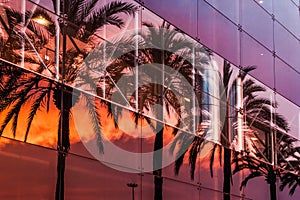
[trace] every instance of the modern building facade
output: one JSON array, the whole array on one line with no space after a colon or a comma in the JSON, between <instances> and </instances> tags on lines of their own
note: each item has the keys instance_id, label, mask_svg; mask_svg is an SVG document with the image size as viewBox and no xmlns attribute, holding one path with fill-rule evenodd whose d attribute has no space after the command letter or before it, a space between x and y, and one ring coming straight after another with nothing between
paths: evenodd
<instances>
[{"instance_id":1,"label":"modern building facade","mask_svg":"<svg viewBox=\"0 0 300 200\"><path fill-rule=\"evenodd\" d=\"M159 199L299 199L300 173L300 99L298 84L300 80L300 36L299 1L291 0L222 0L157 1L67 0L62 1L30 0L2 0L0 4L0 90L0 157L1 161L0 198L11 199Z\"/></svg>"}]
</instances>

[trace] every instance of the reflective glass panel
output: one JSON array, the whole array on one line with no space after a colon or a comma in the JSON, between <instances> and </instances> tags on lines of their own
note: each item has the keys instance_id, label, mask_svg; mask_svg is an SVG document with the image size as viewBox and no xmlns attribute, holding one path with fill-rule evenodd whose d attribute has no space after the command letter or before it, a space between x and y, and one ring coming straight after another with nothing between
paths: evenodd
<instances>
[{"instance_id":1,"label":"reflective glass panel","mask_svg":"<svg viewBox=\"0 0 300 200\"><path fill-rule=\"evenodd\" d=\"M169 134L168 138L170 145L167 151L170 153L165 156L172 156L174 160L169 165L164 167L162 172L164 177L195 185L199 183L199 168L200 166L199 153L196 148L201 146L201 144L197 145L196 143L199 142L199 138L194 137L189 133L185 133L179 130L175 136ZM168 132L174 131L174 128L170 127L167 127Z\"/></svg>"},{"instance_id":2,"label":"reflective glass panel","mask_svg":"<svg viewBox=\"0 0 300 200\"><path fill-rule=\"evenodd\" d=\"M276 94L275 98L276 98L277 105L276 112L282 115L284 118L287 124L288 130L284 132L295 138L300 139L300 110L299 106L296 105L279 94Z\"/></svg>"},{"instance_id":3,"label":"reflective glass panel","mask_svg":"<svg viewBox=\"0 0 300 200\"><path fill-rule=\"evenodd\" d=\"M0 49L0 58L26 68L43 74L52 77L55 72L55 55L54 53L55 49L54 45L55 41L54 37L56 28L54 15L41 7L28 1L20 1L20 3L16 3L16 1L8 1L4 3L1 3L0 7L1 11L0 36L0 40L1 44Z\"/></svg>"},{"instance_id":4,"label":"reflective glass panel","mask_svg":"<svg viewBox=\"0 0 300 200\"><path fill-rule=\"evenodd\" d=\"M170 179L164 179L163 196L164 199L185 199L185 198L194 200L198 200L199 198L199 192L196 186L179 182L174 181ZM181 189L178 189L179 188Z\"/></svg>"},{"instance_id":5,"label":"reflective glass panel","mask_svg":"<svg viewBox=\"0 0 300 200\"><path fill-rule=\"evenodd\" d=\"M222 191L224 178L223 170L223 166L225 166L225 165L223 161L223 147L217 144L207 141L205 141L202 146L202 150L199 154L200 160L200 168L199 166L200 174L200 184L207 188L208 188L215 191L215 190ZM230 162L231 161L227 161L227 167ZM201 195L202 197L202 193L200 193ZM229 158L228 155L227 158Z\"/></svg>"},{"instance_id":6,"label":"reflective glass panel","mask_svg":"<svg viewBox=\"0 0 300 200\"><path fill-rule=\"evenodd\" d=\"M1 127L1 135L30 143L52 148L56 148L57 144L57 135L59 124L59 110L55 104L55 99L60 98L57 96L55 97L53 90L60 84L53 80L19 67L5 63L7 62L0 62L1 68L1 93L0 97L1 105L0 119Z\"/></svg>"},{"instance_id":7,"label":"reflective glass panel","mask_svg":"<svg viewBox=\"0 0 300 200\"><path fill-rule=\"evenodd\" d=\"M0 195L0 199L24 199L24 197L30 197L30 199L54 199L55 195L56 171L56 162L57 152L55 151L33 145L27 144L13 140L0 137L0 154L1 164L0 168L1 172L0 176L1 180L0 184L1 188Z\"/></svg>"},{"instance_id":8,"label":"reflective glass panel","mask_svg":"<svg viewBox=\"0 0 300 200\"><path fill-rule=\"evenodd\" d=\"M158 1L160 0L145 0L144 3L145 6L173 24L185 32L193 37L197 37L197 26L195 25L197 22L197 0L184 1L176 0ZM143 18L146 19L148 18Z\"/></svg>"},{"instance_id":9,"label":"reflective glass panel","mask_svg":"<svg viewBox=\"0 0 300 200\"><path fill-rule=\"evenodd\" d=\"M273 57L271 52L262 46L252 38L250 36L243 32L241 38L242 43L242 47L241 51L242 51L241 63L243 67L254 66L257 68L249 73L250 74L270 87L274 87L274 76Z\"/></svg>"},{"instance_id":10,"label":"reflective glass panel","mask_svg":"<svg viewBox=\"0 0 300 200\"><path fill-rule=\"evenodd\" d=\"M141 191L141 184L140 175L132 173L127 173L112 169L104 165L99 161L81 157L69 154L67 158L66 166L65 179L65 197L72 199L99 199L99 197L106 199L120 199L120 197L131 199L132 197L132 187L130 187L126 184L137 184L134 190L134 194L136 199L140 199Z\"/></svg>"},{"instance_id":11,"label":"reflective glass panel","mask_svg":"<svg viewBox=\"0 0 300 200\"><path fill-rule=\"evenodd\" d=\"M287 65L279 59L275 59L275 69L276 85L276 89L280 94L285 96L285 97L298 105L300 105L300 99L299 95L296 91L300 90L299 89L297 85L298 82L299 84L300 77L299 73L292 69Z\"/></svg>"},{"instance_id":12,"label":"reflective glass panel","mask_svg":"<svg viewBox=\"0 0 300 200\"><path fill-rule=\"evenodd\" d=\"M253 1L242 1L241 11L242 15L240 24L241 23L243 30L256 39L260 42L270 50L274 49L273 48L273 21L270 15L267 13Z\"/></svg>"},{"instance_id":13,"label":"reflective glass panel","mask_svg":"<svg viewBox=\"0 0 300 200\"><path fill-rule=\"evenodd\" d=\"M239 1L235 0L234 1L226 0L222 1L214 0L204 0L214 7L223 14L235 23L236 25L239 24Z\"/></svg>"},{"instance_id":14,"label":"reflective glass panel","mask_svg":"<svg viewBox=\"0 0 300 200\"><path fill-rule=\"evenodd\" d=\"M256 177L249 180L246 187L244 189L244 193L247 198L252 199L268 199L270 198L269 185L266 183L265 178L266 177L261 176L260 177ZM247 177L252 173L247 170L245 170L245 177Z\"/></svg>"},{"instance_id":15,"label":"reflective glass panel","mask_svg":"<svg viewBox=\"0 0 300 200\"><path fill-rule=\"evenodd\" d=\"M223 193L218 191L215 191L210 189L204 188L200 188L200 200L207 199L223 199L224 197Z\"/></svg>"},{"instance_id":16,"label":"reflective glass panel","mask_svg":"<svg viewBox=\"0 0 300 200\"><path fill-rule=\"evenodd\" d=\"M272 14L273 12L273 0L255 0L259 5L265 9L268 13Z\"/></svg>"},{"instance_id":17,"label":"reflective glass panel","mask_svg":"<svg viewBox=\"0 0 300 200\"><path fill-rule=\"evenodd\" d=\"M139 116L135 113L111 103L96 98L92 96L81 95L80 100L73 109L74 123L76 130L72 136L71 134L71 152L101 161L109 167L118 170L125 170L125 172L139 172L141 170L141 126Z\"/></svg>"},{"instance_id":18,"label":"reflective glass panel","mask_svg":"<svg viewBox=\"0 0 300 200\"><path fill-rule=\"evenodd\" d=\"M141 187L142 193L141 192L142 199L149 200L155 199L154 198L155 188L154 177L152 173L144 173L143 175L142 173L141 179L142 183Z\"/></svg>"},{"instance_id":19,"label":"reflective glass panel","mask_svg":"<svg viewBox=\"0 0 300 200\"><path fill-rule=\"evenodd\" d=\"M292 1L288 1L274 0L274 4L273 2L274 8L274 14L276 19L282 24L298 38L300 38L300 30L299 9Z\"/></svg>"},{"instance_id":20,"label":"reflective glass panel","mask_svg":"<svg viewBox=\"0 0 300 200\"><path fill-rule=\"evenodd\" d=\"M299 41L286 30L279 24L275 22L274 32L275 42L275 50L277 55L287 63L296 69L296 70L300 71L299 67L300 65L300 57L298 56L300 52L300 45Z\"/></svg>"},{"instance_id":21,"label":"reflective glass panel","mask_svg":"<svg viewBox=\"0 0 300 200\"><path fill-rule=\"evenodd\" d=\"M201 43L207 46L211 49L219 54L223 57L225 57L231 62L238 65L239 61L238 46L239 42L238 35L239 37L238 27L226 19L226 18L216 11L204 1L198 1L198 37Z\"/></svg>"}]
</instances>

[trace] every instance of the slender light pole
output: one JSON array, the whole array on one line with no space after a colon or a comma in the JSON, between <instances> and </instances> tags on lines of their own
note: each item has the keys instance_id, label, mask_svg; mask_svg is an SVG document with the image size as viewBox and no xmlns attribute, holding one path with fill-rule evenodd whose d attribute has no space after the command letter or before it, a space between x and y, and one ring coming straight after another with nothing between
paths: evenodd
<instances>
[{"instance_id":1,"label":"slender light pole","mask_svg":"<svg viewBox=\"0 0 300 200\"><path fill-rule=\"evenodd\" d=\"M134 197L134 189L139 185L135 183L127 183L127 186L130 187L131 187L132 191L132 200L136 199Z\"/></svg>"}]
</instances>

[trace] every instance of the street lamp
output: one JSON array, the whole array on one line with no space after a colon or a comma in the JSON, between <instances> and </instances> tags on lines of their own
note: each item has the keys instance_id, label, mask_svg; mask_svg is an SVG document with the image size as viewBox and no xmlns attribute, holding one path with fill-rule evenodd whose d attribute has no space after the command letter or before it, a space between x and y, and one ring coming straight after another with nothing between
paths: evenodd
<instances>
[{"instance_id":1,"label":"street lamp","mask_svg":"<svg viewBox=\"0 0 300 200\"><path fill-rule=\"evenodd\" d=\"M127 186L130 187L131 187L132 191L132 200L134 200L134 189L139 185L135 183L127 183Z\"/></svg>"}]
</instances>

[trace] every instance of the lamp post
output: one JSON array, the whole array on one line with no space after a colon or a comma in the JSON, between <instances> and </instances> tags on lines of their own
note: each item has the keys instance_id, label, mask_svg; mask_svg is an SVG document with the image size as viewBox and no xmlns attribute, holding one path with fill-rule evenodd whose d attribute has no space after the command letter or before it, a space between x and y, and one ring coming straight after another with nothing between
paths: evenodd
<instances>
[{"instance_id":1,"label":"lamp post","mask_svg":"<svg viewBox=\"0 0 300 200\"><path fill-rule=\"evenodd\" d=\"M127 186L130 187L131 187L132 191L132 200L134 200L134 189L139 185L135 183L127 183Z\"/></svg>"}]
</instances>

